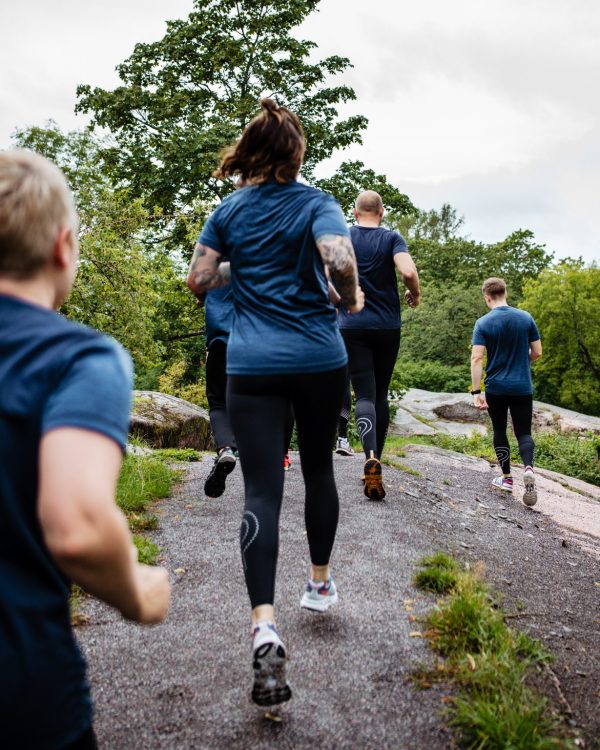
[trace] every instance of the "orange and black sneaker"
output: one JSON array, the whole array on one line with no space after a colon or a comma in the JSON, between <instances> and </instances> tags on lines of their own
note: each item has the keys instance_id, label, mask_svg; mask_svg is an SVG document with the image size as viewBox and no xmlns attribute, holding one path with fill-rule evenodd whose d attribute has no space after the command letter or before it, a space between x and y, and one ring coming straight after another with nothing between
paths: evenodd
<instances>
[{"instance_id":1,"label":"orange and black sneaker","mask_svg":"<svg viewBox=\"0 0 600 750\"><path fill-rule=\"evenodd\" d=\"M383 500L385 497L385 490L382 477L382 467L380 461L371 454L371 458L367 459L364 465L364 474L363 479L365 496L371 500Z\"/></svg>"}]
</instances>

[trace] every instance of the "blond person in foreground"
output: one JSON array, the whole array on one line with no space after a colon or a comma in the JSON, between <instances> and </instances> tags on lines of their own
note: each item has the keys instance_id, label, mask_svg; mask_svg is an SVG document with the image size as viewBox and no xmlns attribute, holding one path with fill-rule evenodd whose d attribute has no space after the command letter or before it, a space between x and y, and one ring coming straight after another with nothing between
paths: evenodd
<instances>
[{"instance_id":1,"label":"blond person in foreground","mask_svg":"<svg viewBox=\"0 0 600 750\"><path fill-rule=\"evenodd\" d=\"M75 278L78 258L77 217L64 176L51 162L30 152L16 150L0 153L0 588L2 597L0 623L0 732L2 749L77 750L96 748L85 663L71 631L69 599L71 580L117 609L128 619L149 624L163 621L169 607L170 591L166 570L139 565L125 517L115 504L115 490L127 436L132 374L130 358L117 343L88 328L70 322L55 312L69 293Z\"/></svg>"}]
</instances>

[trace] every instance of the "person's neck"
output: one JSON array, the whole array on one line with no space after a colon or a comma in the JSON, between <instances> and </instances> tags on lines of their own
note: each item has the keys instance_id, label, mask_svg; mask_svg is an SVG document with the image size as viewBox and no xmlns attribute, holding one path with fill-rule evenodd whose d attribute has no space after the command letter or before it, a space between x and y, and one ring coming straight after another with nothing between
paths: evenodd
<instances>
[{"instance_id":1,"label":"person's neck","mask_svg":"<svg viewBox=\"0 0 600 750\"><path fill-rule=\"evenodd\" d=\"M20 300L34 304L53 310L56 305L56 291L46 278L38 277L31 279L21 280L6 278L0 278L0 294L14 297Z\"/></svg>"},{"instance_id":2,"label":"person's neck","mask_svg":"<svg viewBox=\"0 0 600 750\"><path fill-rule=\"evenodd\" d=\"M498 307L503 306L507 306L507 301L505 296L504 298L500 298L492 301L490 304L490 309L492 310Z\"/></svg>"},{"instance_id":3,"label":"person's neck","mask_svg":"<svg viewBox=\"0 0 600 750\"><path fill-rule=\"evenodd\" d=\"M360 226L370 228L377 228L380 226L381 220L379 217L363 216L362 215L357 217L357 224Z\"/></svg>"}]
</instances>

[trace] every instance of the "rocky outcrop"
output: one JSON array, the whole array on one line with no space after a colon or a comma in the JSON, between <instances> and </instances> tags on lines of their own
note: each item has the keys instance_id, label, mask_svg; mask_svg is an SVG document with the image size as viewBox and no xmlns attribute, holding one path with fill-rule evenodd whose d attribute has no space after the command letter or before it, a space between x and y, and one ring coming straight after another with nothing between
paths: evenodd
<instances>
[{"instance_id":1,"label":"rocky outcrop","mask_svg":"<svg viewBox=\"0 0 600 750\"><path fill-rule=\"evenodd\" d=\"M390 433L402 436L431 435L439 433L465 435L477 432L485 434L489 419L486 412L481 412L473 406L472 397L465 393L438 393L417 389L410 389L399 402L396 416L390 427ZM600 418L585 415L566 409L534 400L533 419L534 430L553 429L560 431L584 434L590 432L600 435Z\"/></svg>"},{"instance_id":2,"label":"rocky outcrop","mask_svg":"<svg viewBox=\"0 0 600 750\"><path fill-rule=\"evenodd\" d=\"M209 450L214 449L208 414L206 410L187 401L170 395L151 391L135 391L129 430L131 436L141 439L154 448L193 448L197 450Z\"/></svg>"}]
</instances>

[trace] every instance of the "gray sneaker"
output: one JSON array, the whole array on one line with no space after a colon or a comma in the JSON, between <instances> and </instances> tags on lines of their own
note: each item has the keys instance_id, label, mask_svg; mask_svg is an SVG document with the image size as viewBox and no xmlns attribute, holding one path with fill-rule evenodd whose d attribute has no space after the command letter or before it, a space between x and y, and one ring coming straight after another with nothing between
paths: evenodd
<instances>
[{"instance_id":1,"label":"gray sneaker","mask_svg":"<svg viewBox=\"0 0 600 750\"><path fill-rule=\"evenodd\" d=\"M309 580L305 591L301 600L301 607L312 610L322 612L326 611L331 605L337 603L338 597L336 587L332 577L331 576L327 582L316 582Z\"/></svg>"},{"instance_id":2,"label":"gray sneaker","mask_svg":"<svg viewBox=\"0 0 600 750\"><path fill-rule=\"evenodd\" d=\"M537 494L535 482L535 476L532 469L527 469L524 474L525 491L523 497L523 501L525 505L531 507L535 505L537 501Z\"/></svg>"},{"instance_id":3,"label":"gray sneaker","mask_svg":"<svg viewBox=\"0 0 600 750\"><path fill-rule=\"evenodd\" d=\"M347 456L353 456L354 452L347 438L342 437L338 437L336 444L336 448L335 452L340 455Z\"/></svg>"},{"instance_id":4,"label":"gray sneaker","mask_svg":"<svg viewBox=\"0 0 600 750\"><path fill-rule=\"evenodd\" d=\"M274 624L268 621L261 621L255 627L253 634L253 659L254 681L252 692L252 701L261 706L272 706L288 701L292 696L292 691L286 677L286 668L287 656L285 647L278 634Z\"/></svg>"}]
</instances>

